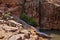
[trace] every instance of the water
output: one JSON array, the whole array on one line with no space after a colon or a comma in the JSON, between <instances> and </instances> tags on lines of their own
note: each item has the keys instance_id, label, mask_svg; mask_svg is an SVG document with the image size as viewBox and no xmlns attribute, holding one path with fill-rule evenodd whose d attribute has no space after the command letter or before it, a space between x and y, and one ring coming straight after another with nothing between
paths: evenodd
<instances>
[{"instance_id":1,"label":"water","mask_svg":"<svg viewBox=\"0 0 60 40\"><path fill-rule=\"evenodd\" d=\"M53 37L52 40L60 40L60 31L58 30L40 30L40 31L45 33Z\"/></svg>"}]
</instances>

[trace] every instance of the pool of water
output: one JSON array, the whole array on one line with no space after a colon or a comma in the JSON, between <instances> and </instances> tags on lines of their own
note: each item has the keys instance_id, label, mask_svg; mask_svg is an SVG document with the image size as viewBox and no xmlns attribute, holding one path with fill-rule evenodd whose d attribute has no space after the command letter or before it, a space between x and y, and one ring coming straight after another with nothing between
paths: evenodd
<instances>
[{"instance_id":1,"label":"pool of water","mask_svg":"<svg viewBox=\"0 0 60 40\"><path fill-rule=\"evenodd\" d=\"M60 40L60 31L58 30L40 30L40 31L45 33L53 37L52 40Z\"/></svg>"}]
</instances>

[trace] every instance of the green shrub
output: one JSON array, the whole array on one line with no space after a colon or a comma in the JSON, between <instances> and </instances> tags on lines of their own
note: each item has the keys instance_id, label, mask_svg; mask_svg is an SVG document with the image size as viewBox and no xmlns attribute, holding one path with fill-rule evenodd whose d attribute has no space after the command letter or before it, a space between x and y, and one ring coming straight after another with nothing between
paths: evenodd
<instances>
[{"instance_id":1,"label":"green shrub","mask_svg":"<svg viewBox=\"0 0 60 40\"><path fill-rule=\"evenodd\" d=\"M24 13L23 12L20 16L20 20L21 19L30 25L34 26L38 26L37 22L28 16Z\"/></svg>"},{"instance_id":2,"label":"green shrub","mask_svg":"<svg viewBox=\"0 0 60 40\"><path fill-rule=\"evenodd\" d=\"M3 18L6 19L10 17L10 12L6 12L5 14L4 12Z\"/></svg>"},{"instance_id":3,"label":"green shrub","mask_svg":"<svg viewBox=\"0 0 60 40\"><path fill-rule=\"evenodd\" d=\"M6 12L4 15L4 17L10 17L10 12Z\"/></svg>"}]
</instances>

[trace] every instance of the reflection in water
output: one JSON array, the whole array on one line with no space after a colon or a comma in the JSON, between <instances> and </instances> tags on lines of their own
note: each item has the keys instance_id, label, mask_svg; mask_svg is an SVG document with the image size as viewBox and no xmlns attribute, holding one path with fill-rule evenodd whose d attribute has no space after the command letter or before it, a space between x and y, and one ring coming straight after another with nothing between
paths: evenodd
<instances>
[{"instance_id":1,"label":"reflection in water","mask_svg":"<svg viewBox=\"0 0 60 40\"><path fill-rule=\"evenodd\" d=\"M52 40L60 40L60 31L58 30L41 30L39 31L44 32L48 34L49 35L53 36Z\"/></svg>"}]
</instances>

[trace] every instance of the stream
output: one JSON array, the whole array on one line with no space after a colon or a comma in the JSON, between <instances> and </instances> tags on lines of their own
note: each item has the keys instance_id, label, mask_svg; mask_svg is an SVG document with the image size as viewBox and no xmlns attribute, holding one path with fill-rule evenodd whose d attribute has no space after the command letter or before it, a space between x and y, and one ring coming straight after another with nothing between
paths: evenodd
<instances>
[{"instance_id":1,"label":"stream","mask_svg":"<svg viewBox=\"0 0 60 40\"><path fill-rule=\"evenodd\" d=\"M40 31L52 36L53 36L52 40L60 40L60 30L40 30Z\"/></svg>"}]
</instances>

